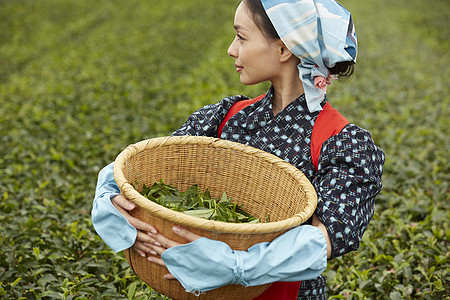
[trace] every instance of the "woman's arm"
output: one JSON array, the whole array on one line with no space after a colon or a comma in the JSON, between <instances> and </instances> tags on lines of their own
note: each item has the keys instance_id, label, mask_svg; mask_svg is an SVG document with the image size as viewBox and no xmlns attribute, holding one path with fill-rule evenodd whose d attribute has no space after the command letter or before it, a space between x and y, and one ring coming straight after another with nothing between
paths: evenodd
<instances>
[{"instance_id":1,"label":"woman's arm","mask_svg":"<svg viewBox=\"0 0 450 300\"><path fill-rule=\"evenodd\" d=\"M174 227L174 232L186 239L194 242L181 245L158 234L153 235L154 240L151 246L161 257L150 255L149 260L155 263L168 268L171 274L166 274L163 278L168 279L176 278L188 292L202 292L214 289L229 284L240 284L246 286L254 286L279 281L297 281L313 279L320 275L327 267L327 244L321 231L314 226L304 225L292 229L277 238L270 243L259 243L251 247L246 251L234 251L226 243L197 236L182 228Z\"/></svg>"},{"instance_id":2,"label":"woman's arm","mask_svg":"<svg viewBox=\"0 0 450 300\"><path fill-rule=\"evenodd\" d=\"M96 231L106 244L116 252L132 247L142 256L152 253L147 244L149 241L148 232L157 230L154 227L131 216L129 212L134 209L135 205L120 195L120 191L114 180L113 171L113 162L100 171L99 175L91 214L94 227ZM201 108L191 115L188 119L173 135L191 135L216 136L218 127L231 106L238 100L249 99L244 96L225 97L218 103L205 106Z\"/></svg>"},{"instance_id":3,"label":"woman's arm","mask_svg":"<svg viewBox=\"0 0 450 300\"><path fill-rule=\"evenodd\" d=\"M327 230L331 243L331 258L337 257L354 250L358 249L360 241L374 213L375 196L381 191L381 185L382 172L384 161L384 153L374 143L369 133L353 124L349 124L337 135L330 138L323 144L319 161L318 174L312 181L318 196L318 203L315 214Z\"/></svg>"},{"instance_id":4,"label":"woman's arm","mask_svg":"<svg viewBox=\"0 0 450 300\"><path fill-rule=\"evenodd\" d=\"M94 228L105 243L116 252L133 247L142 257L153 252L145 245L151 241L148 232L156 232L154 227L131 216L128 212L135 208L135 204L120 195L120 191L114 180L113 171L113 162L101 170L99 174L91 215Z\"/></svg>"},{"instance_id":5,"label":"woman's arm","mask_svg":"<svg viewBox=\"0 0 450 300\"><path fill-rule=\"evenodd\" d=\"M111 163L105 167L99 172L91 214L93 225L97 233L102 239L113 251L118 252L128 248L132 246L136 237L136 230L122 215L112 204L111 199L112 198L120 194L120 190L114 180L113 175L113 164Z\"/></svg>"}]
</instances>

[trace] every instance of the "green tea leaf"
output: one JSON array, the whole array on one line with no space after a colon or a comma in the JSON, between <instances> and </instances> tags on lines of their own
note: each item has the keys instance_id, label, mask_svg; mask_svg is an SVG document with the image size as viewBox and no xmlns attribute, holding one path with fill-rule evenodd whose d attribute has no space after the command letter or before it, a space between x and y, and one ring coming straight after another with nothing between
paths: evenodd
<instances>
[{"instance_id":1,"label":"green tea leaf","mask_svg":"<svg viewBox=\"0 0 450 300\"><path fill-rule=\"evenodd\" d=\"M183 211L183 213L188 215L197 217L209 219L214 214L215 210L213 209L200 209L202 208L194 210L189 210Z\"/></svg>"},{"instance_id":2,"label":"green tea leaf","mask_svg":"<svg viewBox=\"0 0 450 300\"><path fill-rule=\"evenodd\" d=\"M183 212L189 215L217 221L242 223L247 222L257 223L260 221L251 216L240 208L239 204L231 202L232 197L228 198L224 191L221 198L211 199L209 187L203 192L199 189L198 185L193 185L183 193L179 192L175 187L165 184L163 180L158 181L160 182L155 182L150 188L144 184L142 188L142 194L149 199L163 206L179 212Z\"/></svg>"}]
</instances>

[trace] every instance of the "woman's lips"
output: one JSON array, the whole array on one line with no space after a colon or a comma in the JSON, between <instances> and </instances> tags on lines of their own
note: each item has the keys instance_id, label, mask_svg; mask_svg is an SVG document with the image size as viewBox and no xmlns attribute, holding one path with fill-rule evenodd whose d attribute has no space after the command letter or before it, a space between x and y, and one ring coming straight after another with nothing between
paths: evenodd
<instances>
[{"instance_id":1,"label":"woman's lips","mask_svg":"<svg viewBox=\"0 0 450 300\"><path fill-rule=\"evenodd\" d=\"M243 67L238 65L235 65L237 73L238 72L239 72L243 70Z\"/></svg>"}]
</instances>

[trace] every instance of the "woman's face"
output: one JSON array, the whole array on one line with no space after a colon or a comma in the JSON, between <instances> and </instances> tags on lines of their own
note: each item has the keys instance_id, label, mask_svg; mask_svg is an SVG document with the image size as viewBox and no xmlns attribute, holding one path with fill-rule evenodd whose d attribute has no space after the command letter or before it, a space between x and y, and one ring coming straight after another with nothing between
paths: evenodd
<instances>
[{"instance_id":1,"label":"woman's face","mask_svg":"<svg viewBox=\"0 0 450 300\"><path fill-rule=\"evenodd\" d=\"M241 2L236 11L235 15L234 26L236 31L236 35L228 50L228 55L235 59L236 70L240 75L240 80L242 84L249 85L256 84L267 80L272 81L279 75L279 66L280 62L279 49L279 41L266 38L253 20L251 15L244 2Z\"/></svg>"}]
</instances>

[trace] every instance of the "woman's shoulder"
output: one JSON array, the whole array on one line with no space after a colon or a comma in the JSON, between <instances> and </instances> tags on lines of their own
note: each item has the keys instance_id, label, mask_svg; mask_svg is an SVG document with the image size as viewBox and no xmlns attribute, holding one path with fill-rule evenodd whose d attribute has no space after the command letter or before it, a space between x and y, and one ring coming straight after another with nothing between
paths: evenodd
<instances>
[{"instance_id":1,"label":"woman's shoulder","mask_svg":"<svg viewBox=\"0 0 450 300\"><path fill-rule=\"evenodd\" d=\"M357 142L365 144L366 146L371 145L372 145L376 147L376 145L369 130L363 128L353 123L349 123L348 125L344 127L340 133L339 137L343 139L349 139L356 140Z\"/></svg>"},{"instance_id":2,"label":"woman's shoulder","mask_svg":"<svg viewBox=\"0 0 450 300\"><path fill-rule=\"evenodd\" d=\"M374 147L378 148L373 139L371 133L367 130L353 123L348 123L339 133L329 139L327 142L337 143L339 146L343 141L347 144L353 144L356 146L373 148Z\"/></svg>"},{"instance_id":3,"label":"woman's shoulder","mask_svg":"<svg viewBox=\"0 0 450 300\"><path fill-rule=\"evenodd\" d=\"M233 96L229 96L222 98L219 102L213 103L208 104L198 109L197 111L224 111L222 110L228 111L235 103L239 101L247 100L250 98L244 95L235 95Z\"/></svg>"},{"instance_id":4,"label":"woman's shoulder","mask_svg":"<svg viewBox=\"0 0 450 300\"><path fill-rule=\"evenodd\" d=\"M194 111L189 117L191 119L196 119L200 117L209 116L209 117L214 116L224 116L233 105L238 101L249 99L249 98L243 95L237 95L233 96L228 96L223 98L217 102L208 104L201 107Z\"/></svg>"},{"instance_id":5,"label":"woman's shoulder","mask_svg":"<svg viewBox=\"0 0 450 300\"><path fill-rule=\"evenodd\" d=\"M226 97L216 103L206 105L198 109L190 115L184 124L177 130L172 135L196 135L215 136L217 135L217 131L221 123L225 116L233 105L238 101L248 99L248 97L241 95L233 96Z\"/></svg>"},{"instance_id":6,"label":"woman's shoulder","mask_svg":"<svg viewBox=\"0 0 450 300\"><path fill-rule=\"evenodd\" d=\"M220 100L219 104L222 103L229 103L233 104L237 102L250 99L248 96L242 95L232 95L234 96L229 96L225 97Z\"/></svg>"},{"instance_id":7,"label":"woman's shoulder","mask_svg":"<svg viewBox=\"0 0 450 300\"><path fill-rule=\"evenodd\" d=\"M350 160L364 160L364 157L369 157L372 161L376 161L384 165L385 155L381 148L377 146L369 131L352 123L349 123L337 134L331 137L322 144L322 156L326 156L330 159L336 159L340 158L348 162Z\"/></svg>"}]
</instances>

